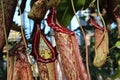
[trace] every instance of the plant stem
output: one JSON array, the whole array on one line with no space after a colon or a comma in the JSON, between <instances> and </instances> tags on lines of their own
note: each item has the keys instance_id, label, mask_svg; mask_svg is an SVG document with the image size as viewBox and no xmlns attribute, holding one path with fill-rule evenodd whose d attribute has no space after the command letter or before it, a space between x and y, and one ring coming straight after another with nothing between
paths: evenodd
<instances>
[{"instance_id":1,"label":"plant stem","mask_svg":"<svg viewBox=\"0 0 120 80\"><path fill-rule=\"evenodd\" d=\"M74 14L76 18L82 32L85 42L86 54L86 65L88 77L88 80L91 80L90 75L89 67L88 60L88 50L87 41L85 35L85 33L79 20L76 14L76 9L75 11L73 0L71 0L71 2Z\"/></svg>"},{"instance_id":2,"label":"plant stem","mask_svg":"<svg viewBox=\"0 0 120 80\"><path fill-rule=\"evenodd\" d=\"M20 14L20 18L21 28L21 32L23 40L23 41L25 45L26 50L28 50L28 46L27 45L26 40L23 29L22 24L23 26L22 19L23 21L22 16L22 15L20 7L18 0L17 0L18 4L18 6ZM36 74L37 74L35 70L34 65L30 66L33 68L33 71L35 75L35 80L38 80L36 76ZM31 63L31 58L30 61Z\"/></svg>"},{"instance_id":3,"label":"plant stem","mask_svg":"<svg viewBox=\"0 0 120 80\"><path fill-rule=\"evenodd\" d=\"M3 23L2 23L4 30L5 39L6 45L7 57L7 72L8 74L9 61L9 50L8 52L9 48L8 50L8 44L7 35L5 22L5 16L4 7L3 0L1 0L2 11Z\"/></svg>"},{"instance_id":4,"label":"plant stem","mask_svg":"<svg viewBox=\"0 0 120 80\"><path fill-rule=\"evenodd\" d=\"M18 7L20 14L20 18L21 28L21 32L22 36L26 49L28 48L27 45L24 33L22 25L24 24L22 22L23 18L22 20L22 15L19 3L18 1Z\"/></svg>"}]
</instances>

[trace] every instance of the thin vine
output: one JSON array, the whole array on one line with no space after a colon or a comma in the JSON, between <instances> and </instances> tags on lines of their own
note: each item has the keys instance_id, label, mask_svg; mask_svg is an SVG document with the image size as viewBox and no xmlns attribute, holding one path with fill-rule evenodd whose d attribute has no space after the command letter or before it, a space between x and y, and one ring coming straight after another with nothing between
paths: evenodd
<instances>
[{"instance_id":1,"label":"thin vine","mask_svg":"<svg viewBox=\"0 0 120 80\"><path fill-rule=\"evenodd\" d=\"M22 20L22 15L20 7L18 0L17 0L18 4L18 9L20 13L20 18L21 30L22 37L26 48L27 50L28 48L25 37L24 32L22 25L24 24L22 22L23 18Z\"/></svg>"},{"instance_id":2,"label":"thin vine","mask_svg":"<svg viewBox=\"0 0 120 80\"><path fill-rule=\"evenodd\" d=\"M93 0L89 5L89 7L93 7L96 0Z\"/></svg>"},{"instance_id":3,"label":"thin vine","mask_svg":"<svg viewBox=\"0 0 120 80\"><path fill-rule=\"evenodd\" d=\"M6 29L5 20L5 16L4 7L3 0L1 0L2 11L3 23L2 24L4 29L5 41L6 45L7 57L7 72L8 74L9 61L9 50L8 52L9 48L8 42ZM7 74L7 76L8 76L8 75Z\"/></svg>"},{"instance_id":4,"label":"thin vine","mask_svg":"<svg viewBox=\"0 0 120 80\"><path fill-rule=\"evenodd\" d=\"M19 4L18 0L17 0L18 4L18 9L20 13L20 18L21 28L21 32L23 40L23 41L25 45L26 50L28 50L28 45L27 47L26 39L24 33L24 31L22 25L23 25L22 20L23 20L22 17L21 9ZM34 65L30 66L33 68L33 71L35 75L35 80L38 80L36 76L36 74L37 74L35 70ZM30 61L31 63L31 59L29 59Z\"/></svg>"},{"instance_id":5,"label":"thin vine","mask_svg":"<svg viewBox=\"0 0 120 80\"><path fill-rule=\"evenodd\" d=\"M89 68L88 59L88 48L86 39L85 34L85 33L79 20L76 14L76 11L74 5L73 0L71 0L72 8L75 16L79 25L83 35L85 42L86 54L86 65L88 77L88 80L91 80Z\"/></svg>"},{"instance_id":6,"label":"thin vine","mask_svg":"<svg viewBox=\"0 0 120 80\"><path fill-rule=\"evenodd\" d=\"M98 44L97 45L96 49L95 47L95 52L97 47L98 48L103 38L104 37L107 30L106 29L106 25L104 20L100 12L99 4L99 0L97 0L97 6L98 14L100 17L104 27L104 32L101 36ZM105 44L107 43L106 41ZM105 38L106 38L106 37L105 36Z\"/></svg>"},{"instance_id":7,"label":"thin vine","mask_svg":"<svg viewBox=\"0 0 120 80\"><path fill-rule=\"evenodd\" d=\"M106 32L106 25L104 20L100 12L99 4L99 0L97 0L97 7L98 13L102 21L103 25L105 29Z\"/></svg>"}]
</instances>

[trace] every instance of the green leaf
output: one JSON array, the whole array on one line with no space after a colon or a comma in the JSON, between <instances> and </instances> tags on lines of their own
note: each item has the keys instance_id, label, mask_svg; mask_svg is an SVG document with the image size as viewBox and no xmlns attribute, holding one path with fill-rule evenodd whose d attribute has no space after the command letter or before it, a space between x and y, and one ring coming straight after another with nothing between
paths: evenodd
<instances>
[{"instance_id":1,"label":"green leaf","mask_svg":"<svg viewBox=\"0 0 120 80\"><path fill-rule=\"evenodd\" d=\"M90 4L93 0L86 0L84 5L84 9L88 8Z\"/></svg>"},{"instance_id":2,"label":"green leaf","mask_svg":"<svg viewBox=\"0 0 120 80\"><path fill-rule=\"evenodd\" d=\"M57 17L60 22L66 26L68 26L69 25L71 20L74 15L71 3L71 0L62 0L60 4L58 5L57 10ZM88 8L88 7L92 0L73 0L75 9L77 11L83 8L85 9Z\"/></svg>"},{"instance_id":3,"label":"green leaf","mask_svg":"<svg viewBox=\"0 0 120 80\"><path fill-rule=\"evenodd\" d=\"M115 45L116 47L120 47L120 41L117 41Z\"/></svg>"},{"instance_id":4,"label":"green leaf","mask_svg":"<svg viewBox=\"0 0 120 80\"><path fill-rule=\"evenodd\" d=\"M68 1L66 0L62 0L62 1L57 8L57 17L60 22L66 26L68 26L73 15L74 15L72 9L71 5L70 0Z\"/></svg>"},{"instance_id":5,"label":"green leaf","mask_svg":"<svg viewBox=\"0 0 120 80\"><path fill-rule=\"evenodd\" d=\"M78 10L79 10L84 7L86 0L74 0L75 9Z\"/></svg>"}]
</instances>

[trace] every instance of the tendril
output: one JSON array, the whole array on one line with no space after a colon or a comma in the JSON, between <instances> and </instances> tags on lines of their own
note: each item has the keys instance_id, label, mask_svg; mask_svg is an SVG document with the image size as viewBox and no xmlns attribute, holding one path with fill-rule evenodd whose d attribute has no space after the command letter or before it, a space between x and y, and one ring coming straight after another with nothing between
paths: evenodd
<instances>
[{"instance_id":1,"label":"tendril","mask_svg":"<svg viewBox=\"0 0 120 80\"><path fill-rule=\"evenodd\" d=\"M9 50L8 52L9 48L7 36L7 34L5 22L5 16L4 7L3 0L1 0L2 11L2 15L3 21L2 25L4 29L5 41L6 45L7 57L7 72L8 74L9 61Z\"/></svg>"},{"instance_id":2,"label":"tendril","mask_svg":"<svg viewBox=\"0 0 120 80\"><path fill-rule=\"evenodd\" d=\"M25 45L26 50L28 50L28 45L27 47L26 39L24 33L24 31L22 25L23 25L22 21L23 19L22 18L22 14L18 0L17 0L18 4L18 9L20 13L20 18L21 28L21 32L23 40L23 41ZM34 65L30 66L33 68L33 71L35 75L36 75L37 74L35 70ZM35 80L38 80L37 77L35 76ZM31 58L30 61L31 63Z\"/></svg>"},{"instance_id":3,"label":"tendril","mask_svg":"<svg viewBox=\"0 0 120 80\"><path fill-rule=\"evenodd\" d=\"M86 39L85 34L85 33L79 20L76 14L76 11L74 5L73 0L71 0L72 8L75 16L79 25L82 32L83 36L85 40L85 44L86 52L86 65L88 77L88 80L92 79L90 77L89 65L88 62L88 48Z\"/></svg>"}]
</instances>

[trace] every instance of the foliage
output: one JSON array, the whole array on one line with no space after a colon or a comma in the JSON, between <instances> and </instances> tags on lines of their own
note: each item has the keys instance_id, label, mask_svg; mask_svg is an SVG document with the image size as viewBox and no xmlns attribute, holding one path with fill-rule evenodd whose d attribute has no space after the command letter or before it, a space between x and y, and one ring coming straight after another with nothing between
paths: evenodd
<instances>
[{"instance_id":1,"label":"foliage","mask_svg":"<svg viewBox=\"0 0 120 80\"><path fill-rule=\"evenodd\" d=\"M118 34L117 27L113 29L109 32L109 45L110 51L108 56L107 61L101 68L98 68L94 67L93 63L94 53L95 55L94 48L94 37L91 38L91 45L89 47L89 65L91 76L92 79L90 80L99 80L101 76L102 80L107 80L108 78L112 78L112 80L113 80L119 77L120 71L119 72L120 66L119 64L118 64L120 60L120 52L119 48L117 44L119 43L119 39L117 37L117 32ZM80 47L81 53L83 58L84 64L85 62L85 48L84 44L81 46Z\"/></svg>"},{"instance_id":2,"label":"foliage","mask_svg":"<svg viewBox=\"0 0 120 80\"><path fill-rule=\"evenodd\" d=\"M120 67L120 63L119 65L120 59L120 39L117 38L118 30L117 32L117 27L113 29L109 32L109 47L110 51L108 56L107 61L103 67L99 68L94 67L92 61L93 63L93 57L95 52L94 51L94 37L92 37L91 41L91 45L89 47L89 66L92 80L99 80L101 76L103 80L107 80L107 78L112 78L112 80L113 80L119 77L120 75L120 70L119 72ZM69 25L72 18L74 14L73 13L72 7L71 5L71 1L69 0L62 0L62 1L58 7L57 8L57 17L60 22L66 26L68 26ZM74 0L74 3L76 11L77 11L81 9L85 9L89 7L89 4L94 0ZM1 75L2 73L2 77L6 78L4 77L6 76L5 73L6 72L3 68L3 66L2 67L1 65L3 65L3 62L4 62L2 58L0 58L0 74L0 80L1 80ZM85 65L85 46L83 45L81 46L80 47L84 63ZM31 5L32 7L33 3L37 0L31 0ZM87 28L90 30L92 27ZM21 0L23 1L25 0ZM10 44L12 44L11 42ZM2 78L4 80L6 79L4 79Z\"/></svg>"},{"instance_id":3,"label":"foliage","mask_svg":"<svg viewBox=\"0 0 120 80\"><path fill-rule=\"evenodd\" d=\"M58 13L57 17L60 22L66 26L68 26L70 24L70 20L71 20L74 14L72 8L71 1L69 0L62 0L62 1L59 5L57 9L57 13ZM73 3L74 1L74 6L76 10L77 11L81 9L85 9L88 8L89 4L93 1L91 0L74 0Z\"/></svg>"}]
</instances>

